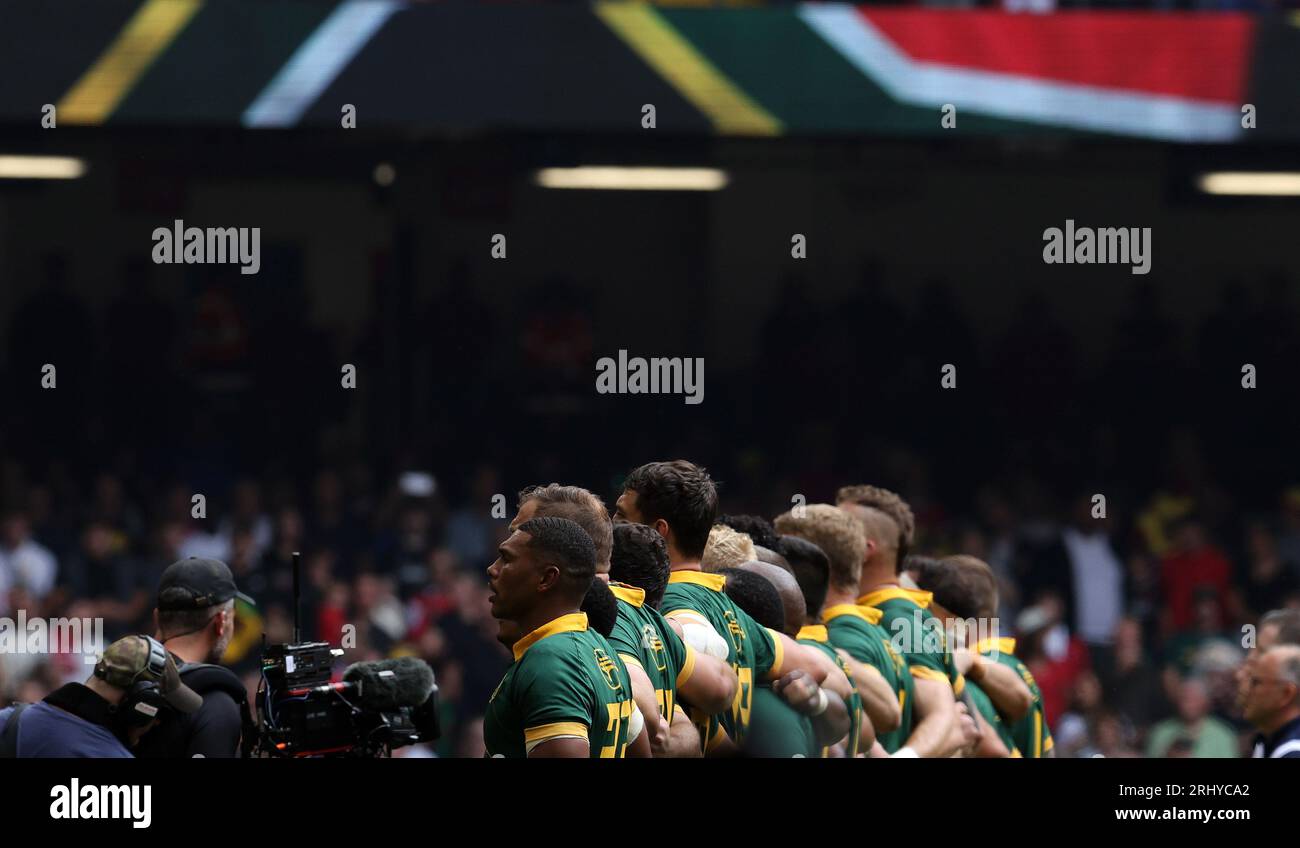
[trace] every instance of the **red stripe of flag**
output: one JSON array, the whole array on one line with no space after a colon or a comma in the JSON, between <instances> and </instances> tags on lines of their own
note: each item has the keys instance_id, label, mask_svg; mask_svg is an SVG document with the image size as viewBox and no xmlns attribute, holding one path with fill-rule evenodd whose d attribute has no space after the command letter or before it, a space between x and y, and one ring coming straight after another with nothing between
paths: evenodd
<instances>
[{"instance_id":1,"label":"red stripe of flag","mask_svg":"<svg viewBox=\"0 0 1300 848\"><path fill-rule=\"evenodd\" d=\"M857 10L913 60L1105 88L1192 98L1238 104L1246 94L1255 24L1252 16L1243 13L1063 12L1048 14L1015 14L992 10L947 10L863 8Z\"/></svg>"}]
</instances>

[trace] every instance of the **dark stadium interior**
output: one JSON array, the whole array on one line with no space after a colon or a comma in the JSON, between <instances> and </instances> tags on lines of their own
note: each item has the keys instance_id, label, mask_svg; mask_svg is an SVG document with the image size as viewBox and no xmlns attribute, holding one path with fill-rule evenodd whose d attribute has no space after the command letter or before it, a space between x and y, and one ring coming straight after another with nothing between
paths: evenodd
<instances>
[{"instance_id":1,"label":"dark stadium interior","mask_svg":"<svg viewBox=\"0 0 1300 848\"><path fill-rule=\"evenodd\" d=\"M1150 726L1174 713L1159 670L1203 663L1214 712L1231 723L1233 630L1271 607L1300 604L1300 479L1293 464L1300 404L1294 201L1209 201L1191 188L1196 173L1243 162L1242 150L1088 140L980 139L951 142L675 138L649 147L627 136L354 134L250 133L219 129L112 129L62 134L47 150L86 158L88 176L64 183L0 183L0 487L7 545L29 530L59 561L57 584L42 596L0 597L0 606L72 615L93 607L117 634L145 625L158 572L184 550L216 551L260 604L243 626L284 634L287 552L302 549L309 571L307 634L335 640L343 623L356 623L362 654L417 653L437 669L451 728L438 753L481 754L475 721L507 660L485 606L483 575L523 485L554 481L584 485L612 502L626 470L649 459L692 458L721 481L723 512L776 515L797 496L827 502L841 483L871 482L899 490L917 511L922 550L981 554L1002 576L1007 617L1051 594L1073 609L1060 532L1094 493L1106 495L1110 544L1124 568L1118 635L1063 652L1028 643L1063 753L1144 751ZM732 182L718 193L564 192L532 184L538 166L630 161L722 167ZM245 277L234 267L152 264L151 230L180 218L190 225L262 227L262 271ZM704 357L704 403L690 406L679 396L600 395L593 390L595 360L626 348L630 355ZM1065 223L1152 228L1152 272L1134 276L1127 266L1055 266L1042 263L1043 230ZM0 669L0 696L30 700L62 680L58 665ZM433 474L436 493L413 497L398 484L408 470ZM1252 148L1250 162L1300 165L1286 148ZM1210 575L1184 605L1176 569ZM57 365L57 391L40 387L42 364ZM207 495L207 519L191 519L191 494ZM790 258L792 234L807 235L808 258ZM250 639L233 665L248 672L257 654ZM30 137L6 130L0 146L31 148ZM1256 365L1259 388L1242 389L1242 364ZM507 259L490 258L494 233L507 236ZM956 365L957 389L941 389L940 368ZM344 363L357 366L357 389L339 385ZM507 519L490 516L496 493L507 497ZM375 181L382 162L396 171L389 187Z\"/></svg>"}]
</instances>

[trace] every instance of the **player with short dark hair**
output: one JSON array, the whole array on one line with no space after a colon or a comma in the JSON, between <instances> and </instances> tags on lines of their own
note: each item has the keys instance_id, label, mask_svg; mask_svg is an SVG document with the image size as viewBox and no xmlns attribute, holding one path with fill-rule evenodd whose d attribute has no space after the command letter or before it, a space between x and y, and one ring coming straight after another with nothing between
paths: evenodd
<instances>
[{"instance_id":1,"label":"player with short dark hair","mask_svg":"<svg viewBox=\"0 0 1300 848\"><path fill-rule=\"evenodd\" d=\"M608 584L601 580L593 580L580 608L588 617L589 626L608 640L615 628L619 615L619 601Z\"/></svg>"},{"instance_id":2,"label":"player with short dark hair","mask_svg":"<svg viewBox=\"0 0 1300 848\"><path fill-rule=\"evenodd\" d=\"M779 537L771 523L766 519L760 516L743 514L737 515L723 515L718 518L716 523L725 525L741 533L748 535L755 546L762 547L772 550L777 550L779 543Z\"/></svg>"},{"instance_id":3,"label":"player with short dark hair","mask_svg":"<svg viewBox=\"0 0 1300 848\"><path fill-rule=\"evenodd\" d=\"M718 496L716 488L706 469L684 460L653 462L640 466L629 473L623 484L623 491L616 504L618 518L650 526L662 535L667 542L670 558L675 568L679 561L697 562L702 556L718 511Z\"/></svg>"},{"instance_id":4,"label":"player with short dark hair","mask_svg":"<svg viewBox=\"0 0 1300 848\"><path fill-rule=\"evenodd\" d=\"M825 677L803 647L779 632L761 627L723 593L726 578L702 572L700 561L717 513L717 490L705 470L685 460L644 464L629 474L617 503L617 518L650 526L665 539L672 570L663 603L665 617L681 628L682 639L700 652L724 659L736 673L740 685L731 709L710 716L697 709L691 717L701 729L706 749L716 748L724 732L735 744L742 742L749 718L752 687L765 679L778 679L794 669L804 669L819 685Z\"/></svg>"},{"instance_id":5,"label":"player with short dark hair","mask_svg":"<svg viewBox=\"0 0 1300 848\"><path fill-rule=\"evenodd\" d=\"M979 756L1023 756L1013 732L1016 723L1028 718L1035 702L1027 681L1011 665L998 662L995 657L1000 645L996 626L997 592L996 580L989 565L976 558L964 554L937 559L913 556L908 562L908 572L919 587L933 595L928 610L940 620L957 641L952 647L955 663L968 683L970 704L992 733L983 734L975 753ZM1032 756L1042 756L1041 740L1033 741L1034 728L1025 726L1023 738L1033 746ZM980 646L991 654L988 659L978 650Z\"/></svg>"},{"instance_id":6,"label":"player with short dark hair","mask_svg":"<svg viewBox=\"0 0 1300 848\"><path fill-rule=\"evenodd\" d=\"M630 678L609 642L589 626L587 615L579 611L596 574L596 549L589 535L576 523L565 518L541 517L525 521L498 547L498 558L488 569L491 611L496 619L510 621L522 636L511 645L515 660L492 695L484 719L484 739L489 756L624 758L630 743L641 743L648 754L648 740L642 740L637 722L642 720L632 698Z\"/></svg>"},{"instance_id":7,"label":"player with short dark hair","mask_svg":"<svg viewBox=\"0 0 1300 848\"><path fill-rule=\"evenodd\" d=\"M806 610L805 616L807 621L814 622L819 620L820 612L825 602L829 581L829 561L824 551L812 542L795 535L780 535L778 550L790 565L792 572L805 598Z\"/></svg>"},{"instance_id":8,"label":"player with short dark hair","mask_svg":"<svg viewBox=\"0 0 1300 848\"><path fill-rule=\"evenodd\" d=\"M682 757L701 754L700 735L678 702L684 701L710 713L726 710L734 700L738 684L735 673L723 660L699 653L685 643L658 611L670 571L665 541L654 530L643 525L620 522L614 525L609 577L611 591L619 600L619 618L610 639L633 676L634 690L639 676L644 676L660 717L667 723L667 739L655 747L655 756Z\"/></svg>"}]
</instances>

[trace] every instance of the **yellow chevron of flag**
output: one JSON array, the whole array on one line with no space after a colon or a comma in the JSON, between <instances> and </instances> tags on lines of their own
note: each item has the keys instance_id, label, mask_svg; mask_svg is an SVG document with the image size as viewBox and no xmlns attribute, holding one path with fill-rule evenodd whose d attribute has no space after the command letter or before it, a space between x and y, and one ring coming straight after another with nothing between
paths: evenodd
<instances>
[{"instance_id":1,"label":"yellow chevron of flag","mask_svg":"<svg viewBox=\"0 0 1300 848\"><path fill-rule=\"evenodd\" d=\"M202 0L148 0L135 13L104 52L61 99L56 108L59 121L74 124L102 124L112 114L149 67L175 39L202 6Z\"/></svg>"},{"instance_id":2,"label":"yellow chevron of flag","mask_svg":"<svg viewBox=\"0 0 1300 848\"><path fill-rule=\"evenodd\" d=\"M688 101L706 115L719 132L752 135L778 135L782 130L781 122L748 95L693 46L661 15L649 5L638 2L600 2L595 7L595 13L635 52Z\"/></svg>"}]
</instances>

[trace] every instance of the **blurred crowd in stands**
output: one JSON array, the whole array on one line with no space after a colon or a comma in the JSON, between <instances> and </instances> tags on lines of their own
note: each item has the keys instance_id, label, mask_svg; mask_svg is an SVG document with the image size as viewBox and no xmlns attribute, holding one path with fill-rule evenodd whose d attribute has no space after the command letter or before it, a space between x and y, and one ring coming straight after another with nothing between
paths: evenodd
<instances>
[{"instance_id":1,"label":"blurred crowd in stands","mask_svg":"<svg viewBox=\"0 0 1300 848\"><path fill-rule=\"evenodd\" d=\"M485 575L523 486L554 481L585 486L612 501L626 470L648 460L683 457L705 464L720 483L723 513L775 516L796 501L829 501L840 484L873 483L901 492L917 513L919 554L969 553L990 562L1003 583L1001 619L1042 688L1060 756L1237 754L1242 727L1233 705L1232 671L1243 656L1243 629L1268 609L1300 605L1300 488L1291 465L1300 399L1288 376L1297 359L1297 315L1286 276L1263 272L1224 282L1217 305L1195 327L1171 318L1155 287L1137 283L1097 354L1084 355L1080 339L1042 293L1006 303L1006 326L976 328L944 281L926 282L910 306L894 297L879 268L864 268L846 300L816 304L787 279L742 369L708 372L707 403L687 407L679 397L600 396L593 391L593 357L618 348L618 328L596 322L594 303L608 292L550 280L528 297L502 300L454 263L427 304L379 274L371 314L352 335L310 323L310 299L292 262L267 261L257 286L199 275L180 298L157 285L147 264L125 266L121 291L92 306L70 290L65 260L51 256L42 283L9 314L0 405L0 616L103 618L106 641L133 630L150 632L154 587L165 565L189 555L222 558L257 606L240 605L227 662L254 686L261 642L289 640L292 551L303 552L303 636L343 645L347 661L415 653L434 666L442 692L445 738L407 754L481 755L480 715L507 661L486 601ZM85 670L77 656L0 655L0 699L32 701ZM936 390L944 362L961 363L959 392ZM40 387L41 364L58 362L58 389ZM1242 389L1242 362L1258 367L1261 389ZM344 361L358 367L355 394L339 386ZM708 337L705 316L683 315L694 336Z\"/></svg>"},{"instance_id":2,"label":"blurred crowd in stands","mask_svg":"<svg viewBox=\"0 0 1300 848\"><path fill-rule=\"evenodd\" d=\"M0 521L0 614L33 617L103 617L107 642L131 631L150 632L154 589L163 567L182 556L212 556L229 563L242 590L258 602L237 608L237 631L225 659L255 688L261 639L288 642L292 615L290 553L303 552L303 636L345 646L347 661L402 655L418 655L434 666L441 691L446 736L436 747L437 755L481 755L478 718L508 659L489 613L484 572L515 508L512 494L501 518L502 474L482 466L457 497L447 498L436 479L420 473L378 480L361 465L323 469L307 480L245 478L207 497L206 518L194 518L191 489L104 472L89 478L30 478L12 457L1 466L8 504ZM1047 512L1032 487L1018 493L985 489L967 513L949 513L930 503L919 511L919 549L937 554L961 551L987 559L1002 580L1002 628L1019 638L1018 652L1039 680L1060 756L1237 756L1242 728L1235 712L1233 673L1243 657L1243 629L1272 607L1300 607L1300 488L1282 491L1275 508L1215 534L1205 517L1207 492L1156 492L1127 520L1096 519L1097 503L1087 494L1059 513ZM86 674L78 656L0 655L0 696L35 701L59 684Z\"/></svg>"}]
</instances>

